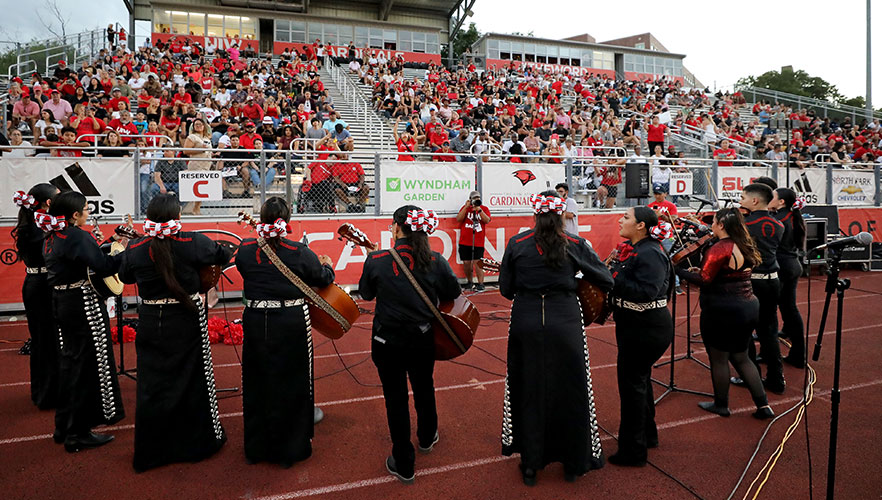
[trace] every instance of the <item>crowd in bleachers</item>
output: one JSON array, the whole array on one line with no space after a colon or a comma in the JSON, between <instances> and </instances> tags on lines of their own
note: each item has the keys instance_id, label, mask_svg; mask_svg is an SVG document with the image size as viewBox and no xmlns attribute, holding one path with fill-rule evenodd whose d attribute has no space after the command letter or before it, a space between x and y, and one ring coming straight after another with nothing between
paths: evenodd
<instances>
[{"instance_id":1,"label":"crowd in bleachers","mask_svg":"<svg viewBox=\"0 0 882 500\"><path fill-rule=\"evenodd\" d=\"M233 44L231 48L203 47L188 36L175 36L167 42L128 51L108 27L108 47L75 69L60 61L50 74L14 78L8 89L8 120L0 137L0 154L8 156L75 156L97 154L88 146L120 147L98 151L98 156L129 156L131 146L179 148L174 155L185 167L225 169L229 197L249 196L260 184L269 185L285 171L280 152L292 150L293 158L311 160L304 170L300 209L314 211L363 210L367 198L362 166L348 163L348 153L359 148L318 74L324 62L343 65L354 79L369 86L377 112L389 119L400 160L416 160L420 152L433 161L496 160L559 163L572 159L583 188L596 190L600 205L607 206L621 181L623 165L629 161L648 161L654 165L654 178L686 166L686 153L677 135L699 142L720 166L789 159L794 167L807 168L826 160L848 169L855 163L872 164L882 158L882 129L878 120L858 123L815 116L813 110L798 110L776 103L747 104L743 96L685 87L670 77L630 82L592 74L582 76L511 67L479 71L470 60L452 70L430 63L422 77L404 77L407 64L400 55L388 61L382 51L363 49L360 56L352 45L346 58L328 58L320 41L283 53L277 65ZM142 169L142 199L168 188L154 159ZM789 141L780 123L785 119L793 125ZM270 159L262 175L258 167L260 156ZM145 156L164 158L168 153L155 152ZM2 149L7 143L20 148Z\"/></svg>"},{"instance_id":2,"label":"crowd in bleachers","mask_svg":"<svg viewBox=\"0 0 882 500\"><path fill-rule=\"evenodd\" d=\"M84 62L74 69L61 60L50 74L14 78L9 87L6 135L0 134L0 153L6 157L45 156L131 156L131 146L179 148L173 156L187 168L226 169L227 181L240 181L242 191L238 193L225 192L226 197L250 195L261 180L256 160L262 154L269 159L262 181L268 185L283 167L281 152L290 151L294 160L313 160L305 169L301 192L302 206L318 212L335 211L339 205L363 212L367 197L362 166L347 162L348 152L357 147L345 121L335 112L334 103L319 75L323 51L318 40L301 51L286 51L275 66L271 58L249 58L234 45L228 50L210 48L211 56L199 44L186 37L175 38L168 43L140 47L134 52L117 47L108 27L108 49L102 49L94 60ZM168 162L154 161L142 169L142 199L149 199L152 192L166 192L168 184L157 168L168 168ZM145 156L163 158L169 155L160 151ZM95 145L121 149L95 151ZM240 150L227 155L226 149ZM19 148L1 148L8 144Z\"/></svg>"}]
</instances>

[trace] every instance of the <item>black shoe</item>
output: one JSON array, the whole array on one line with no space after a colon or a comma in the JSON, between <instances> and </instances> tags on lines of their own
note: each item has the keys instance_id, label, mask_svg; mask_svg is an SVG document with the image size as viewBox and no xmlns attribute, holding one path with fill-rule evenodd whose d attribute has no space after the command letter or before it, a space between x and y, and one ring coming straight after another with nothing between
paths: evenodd
<instances>
[{"instance_id":1,"label":"black shoe","mask_svg":"<svg viewBox=\"0 0 882 500\"><path fill-rule=\"evenodd\" d=\"M617 453L608 457L608 462L614 465L628 467L644 467L647 463L645 459L640 459L633 457L628 457L621 454Z\"/></svg>"},{"instance_id":2,"label":"black shoe","mask_svg":"<svg viewBox=\"0 0 882 500\"><path fill-rule=\"evenodd\" d=\"M799 369L805 369L805 362L801 359L801 355L797 358L789 355L781 359L783 362L788 364Z\"/></svg>"},{"instance_id":3,"label":"black shoe","mask_svg":"<svg viewBox=\"0 0 882 500\"><path fill-rule=\"evenodd\" d=\"M742 387L747 387L747 385L744 381L744 380L738 377L730 377L730 383L737 386Z\"/></svg>"},{"instance_id":4,"label":"black shoe","mask_svg":"<svg viewBox=\"0 0 882 500\"><path fill-rule=\"evenodd\" d=\"M472 283L466 283L462 285L462 290L465 291L469 291L473 290L474 286Z\"/></svg>"},{"instance_id":5,"label":"black shoe","mask_svg":"<svg viewBox=\"0 0 882 500\"><path fill-rule=\"evenodd\" d=\"M53 434L53 440L56 444L60 444L64 443L66 438L66 434L62 431L58 429L56 429Z\"/></svg>"},{"instance_id":6,"label":"black shoe","mask_svg":"<svg viewBox=\"0 0 882 500\"><path fill-rule=\"evenodd\" d=\"M418 445L418 449L421 453L426 454L430 453L433 449L434 445L438 443L440 438L437 429L432 442L427 446Z\"/></svg>"},{"instance_id":7,"label":"black shoe","mask_svg":"<svg viewBox=\"0 0 882 500\"><path fill-rule=\"evenodd\" d=\"M314 424L316 424L322 421L324 417L324 412L318 407L314 407Z\"/></svg>"},{"instance_id":8,"label":"black shoe","mask_svg":"<svg viewBox=\"0 0 882 500\"><path fill-rule=\"evenodd\" d=\"M767 377L766 379L763 379L763 384L767 391L780 395L784 393L786 384L782 376L778 379L771 379Z\"/></svg>"},{"instance_id":9,"label":"black shoe","mask_svg":"<svg viewBox=\"0 0 882 500\"><path fill-rule=\"evenodd\" d=\"M91 432L87 434L79 436L68 435L64 442L64 447L67 452L74 453L84 449L95 448L105 445L114 439L114 435L104 434L98 434Z\"/></svg>"},{"instance_id":10,"label":"black shoe","mask_svg":"<svg viewBox=\"0 0 882 500\"><path fill-rule=\"evenodd\" d=\"M522 464L519 465L522 473L522 477L523 481L526 486L535 486L537 482L537 473L535 469L527 468Z\"/></svg>"},{"instance_id":11,"label":"black shoe","mask_svg":"<svg viewBox=\"0 0 882 500\"><path fill-rule=\"evenodd\" d=\"M653 439L648 439L647 442L647 448L650 449L654 449L659 447L659 442L657 438Z\"/></svg>"},{"instance_id":12,"label":"black shoe","mask_svg":"<svg viewBox=\"0 0 882 500\"><path fill-rule=\"evenodd\" d=\"M778 334L778 338L781 339L788 339L790 338L789 334L786 333L782 331L779 331Z\"/></svg>"},{"instance_id":13,"label":"black shoe","mask_svg":"<svg viewBox=\"0 0 882 500\"><path fill-rule=\"evenodd\" d=\"M388 472L395 477L401 482L408 485L413 484L415 476L413 472L409 477L407 477L398 472L394 458L392 456L388 456L385 463Z\"/></svg>"},{"instance_id":14,"label":"black shoe","mask_svg":"<svg viewBox=\"0 0 882 500\"><path fill-rule=\"evenodd\" d=\"M25 342L23 346L19 349L18 354L21 355L30 355L31 353L31 338L28 338Z\"/></svg>"},{"instance_id":15,"label":"black shoe","mask_svg":"<svg viewBox=\"0 0 882 500\"><path fill-rule=\"evenodd\" d=\"M762 420L774 418L775 415L773 411L770 406L766 405L757 409L752 415L755 418Z\"/></svg>"},{"instance_id":16,"label":"black shoe","mask_svg":"<svg viewBox=\"0 0 882 500\"><path fill-rule=\"evenodd\" d=\"M475 291L480 292L486 291L485 290L485 285L481 283L480 283L475 286Z\"/></svg>"},{"instance_id":17,"label":"black shoe","mask_svg":"<svg viewBox=\"0 0 882 500\"><path fill-rule=\"evenodd\" d=\"M728 407L721 407L716 405L715 402L699 402L698 405L703 410L716 414L723 417L730 417L730 411Z\"/></svg>"},{"instance_id":18,"label":"black shoe","mask_svg":"<svg viewBox=\"0 0 882 500\"><path fill-rule=\"evenodd\" d=\"M575 473L573 469L567 466L564 466L564 480L571 483L576 481L580 477L585 474L579 474Z\"/></svg>"}]
</instances>

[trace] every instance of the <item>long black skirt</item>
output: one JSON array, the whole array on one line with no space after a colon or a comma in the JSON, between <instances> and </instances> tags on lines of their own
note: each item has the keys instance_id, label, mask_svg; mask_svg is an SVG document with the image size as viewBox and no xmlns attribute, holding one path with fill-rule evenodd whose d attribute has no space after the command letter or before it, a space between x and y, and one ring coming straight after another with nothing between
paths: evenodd
<instances>
[{"instance_id":1,"label":"long black skirt","mask_svg":"<svg viewBox=\"0 0 882 500\"><path fill-rule=\"evenodd\" d=\"M56 410L56 430L66 435L79 435L87 433L95 426L114 424L125 417L116 370L108 315L105 304L88 284L71 290L53 290L53 305L54 317L61 332L59 373L60 389L58 406Z\"/></svg>"},{"instance_id":2,"label":"long black skirt","mask_svg":"<svg viewBox=\"0 0 882 500\"><path fill-rule=\"evenodd\" d=\"M700 305L701 309L700 324L702 340L708 346L721 351L735 353L747 351L751 336L758 322L759 310L759 303L756 297L752 295L746 297L730 294L705 293L703 290L700 296Z\"/></svg>"},{"instance_id":3,"label":"long black skirt","mask_svg":"<svg viewBox=\"0 0 882 500\"><path fill-rule=\"evenodd\" d=\"M220 449L227 439L220 421L208 331L206 312L201 299L196 299L197 313L180 304L140 306L136 341L138 377L135 428L135 450L133 464L136 471L142 471L165 464L179 462L196 462L210 456Z\"/></svg>"},{"instance_id":4,"label":"long black skirt","mask_svg":"<svg viewBox=\"0 0 882 500\"><path fill-rule=\"evenodd\" d=\"M26 314L31 341L30 367L31 399L40 410L55 408L58 399L59 387L58 373L59 369L59 330L51 313L52 292L47 280L47 274L27 274L22 287L22 296Z\"/></svg>"},{"instance_id":5,"label":"long black skirt","mask_svg":"<svg viewBox=\"0 0 882 500\"><path fill-rule=\"evenodd\" d=\"M276 309L258 309L246 308L243 314L244 339L242 370L245 454L248 461L254 463L262 461L290 465L310 457L312 452L311 441L314 435L313 352L312 333L307 305Z\"/></svg>"},{"instance_id":6,"label":"long black skirt","mask_svg":"<svg viewBox=\"0 0 882 500\"><path fill-rule=\"evenodd\" d=\"M552 462L562 462L568 470L578 474L603 466L603 455L598 430L590 371L588 346L579 303L575 295L544 298L518 295L512 305L509 334L502 437L502 453L507 456L519 451L524 467L539 469Z\"/></svg>"}]
</instances>

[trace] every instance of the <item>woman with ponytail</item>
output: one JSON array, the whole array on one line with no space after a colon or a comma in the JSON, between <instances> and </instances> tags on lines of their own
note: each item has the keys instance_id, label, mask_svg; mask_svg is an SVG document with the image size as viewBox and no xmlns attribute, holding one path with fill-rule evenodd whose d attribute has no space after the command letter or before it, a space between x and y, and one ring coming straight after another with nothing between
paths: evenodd
<instances>
[{"instance_id":1,"label":"woman with ponytail","mask_svg":"<svg viewBox=\"0 0 882 500\"><path fill-rule=\"evenodd\" d=\"M621 409L621 413L617 453L609 457L609 463L621 466L646 466L648 449L658 447L658 435L655 421L654 396L650 378L652 366L661 357L672 341L673 331L672 318L667 306L673 286L671 261L660 243L670 237L672 229L668 223L660 222L654 210L643 206L628 209L619 221L619 235L629 240L633 248L613 270L614 287L609 297L615 322L617 347L617 376Z\"/></svg>"},{"instance_id":2,"label":"woman with ponytail","mask_svg":"<svg viewBox=\"0 0 882 500\"><path fill-rule=\"evenodd\" d=\"M145 236L131 242L122 259L119 278L126 283L136 283L140 298L138 331L135 341L138 368L133 467L138 472L173 462L195 462L210 456L220 449L227 439L219 417L207 322L207 309L199 294L199 268L210 265L223 265L229 262L232 253L201 233L181 231L180 202L174 194L157 194L147 206L144 227Z\"/></svg>"},{"instance_id":3,"label":"woman with ponytail","mask_svg":"<svg viewBox=\"0 0 882 500\"><path fill-rule=\"evenodd\" d=\"M500 291L503 297L512 300L503 418L502 453L507 456L520 452L522 480L532 487L536 482L537 471L554 462L562 462L566 481L572 481L589 471L603 466L603 455L597 425L589 362L587 337L578 298L576 274L580 271L589 282L608 292L614 284L609 272L584 238L564 232L563 214L567 204L551 190L530 197L534 211L534 228L514 236L507 243L499 274Z\"/></svg>"},{"instance_id":4,"label":"woman with ponytail","mask_svg":"<svg viewBox=\"0 0 882 500\"><path fill-rule=\"evenodd\" d=\"M397 264L390 250L376 250L368 255L359 284L359 293L364 300L377 300L372 330L372 359L377 369L383 388L389 430L392 442L392 455L386 458L386 470L405 484L413 483L415 458L411 437L407 382L409 377L414 398L414 405L417 415L417 434L419 450L428 454L439 440L438 422L435 402L433 378L434 366L434 343L431 325L434 315ZM434 232L439 222L433 211L407 204L394 212L390 230L394 239L393 249L398 253L430 300L436 304L442 300L454 300L461 292L458 281L445 257L430 249L428 235Z\"/></svg>"},{"instance_id":5,"label":"woman with ponytail","mask_svg":"<svg viewBox=\"0 0 882 500\"><path fill-rule=\"evenodd\" d=\"M278 270L254 237L242 241L236 257L237 268L243 278L245 309L243 315L244 338L242 364L243 404L245 453L248 463L271 462L286 468L311 456L314 431L313 347L308 308L302 292ZM257 234L288 268L310 286L321 287L331 284L335 277L331 260L327 255L318 256L304 244L290 239L293 235L289 225L290 207L283 198L271 197L262 205Z\"/></svg>"},{"instance_id":6,"label":"woman with ponytail","mask_svg":"<svg viewBox=\"0 0 882 500\"><path fill-rule=\"evenodd\" d=\"M46 233L43 254L48 272L48 281L52 289L52 313L60 332L59 399L56 412L56 427L54 438L57 443L63 442L66 451L73 452L105 445L113 439L113 435L92 433L91 429L98 425L110 425L124 418L124 414L115 365L107 309L88 281L87 269L91 269L99 277L112 275L117 271L122 254L110 256L103 253L94 236L80 228L87 222L90 212L86 197L78 192L68 191L57 195L52 199L47 213L37 211L34 216L36 224Z\"/></svg>"},{"instance_id":7,"label":"woman with ponytail","mask_svg":"<svg viewBox=\"0 0 882 500\"><path fill-rule=\"evenodd\" d=\"M18 191L13 196L15 204L20 207L17 223L11 233L15 243L15 248L26 269L26 275L22 289L22 297L27 319L30 336L30 357L31 399L40 410L55 408L58 394L59 339L56 324L51 314L47 314L52 298L51 288L48 283L48 273L42 253L45 233L36 225L35 212L45 213L49 206L51 198L58 193L58 189L51 184L43 183L34 186L28 192Z\"/></svg>"},{"instance_id":8,"label":"woman with ponytail","mask_svg":"<svg viewBox=\"0 0 882 500\"><path fill-rule=\"evenodd\" d=\"M788 188L777 188L769 208L775 210L774 217L784 225L784 233L776 253L776 257L780 268L778 273L781 286L778 303L783 322L780 337L790 338L791 344L790 352L782 361L798 368L804 368L806 360L804 329L804 323L796 303L796 294L798 282L802 272L802 266L799 259L799 252L803 250L805 245L806 230L801 211L805 206L805 199L797 196L793 190Z\"/></svg>"},{"instance_id":9,"label":"woman with ponytail","mask_svg":"<svg viewBox=\"0 0 882 500\"><path fill-rule=\"evenodd\" d=\"M711 365L711 374L715 401L698 403L700 408L724 417L729 417L728 398L730 381L729 376L729 363L733 366L750 391L757 409L753 416L759 419L773 418L774 414L768 404L767 396L758 371L748 355L748 345L759 318L759 303L753 292L751 281L751 269L763 260L744 223L743 217L737 208L725 208L716 212L711 229L718 241L705 251L700 266L687 269L678 269L678 274L684 279L700 286L701 332Z\"/></svg>"}]
</instances>

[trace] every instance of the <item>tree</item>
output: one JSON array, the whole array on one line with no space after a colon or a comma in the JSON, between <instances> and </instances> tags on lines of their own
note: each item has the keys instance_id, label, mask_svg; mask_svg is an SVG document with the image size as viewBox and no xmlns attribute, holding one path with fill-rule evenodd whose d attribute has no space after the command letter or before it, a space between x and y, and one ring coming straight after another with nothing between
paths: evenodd
<instances>
[{"instance_id":1,"label":"tree","mask_svg":"<svg viewBox=\"0 0 882 500\"><path fill-rule=\"evenodd\" d=\"M454 38L454 59L458 61L466 51L470 51L471 47L480 37L480 32L478 31L474 22L472 22L467 30L460 30ZM447 59L448 45L444 44L441 49L442 59Z\"/></svg>"},{"instance_id":2,"label":"tree","mask_svg":"<svg viewBox=\"0 0 882 500\"><path fill-rule=\"evenodd\" d=\"M43 15L37 12L37 16L40 22L47 31L57 38L64 38L66 35L66 29L70 20L69 16L65 16L58 4L57 0L45 0L44 8L48 13L50 21L46 21Z\"/></svg>"},{"instance_id":3,"label":"tree","mask_svg":"<svg viewBox=\"0 0 882 500\"><path fill-rule=\"evenodd\" d=\"M789 67L785 67L780 71L769 71L757 77L750 76L739 79L736 86L747 86L779 91L822 100L837 101L843 99L836 86L819 77L814 77L802 70L795 71Z\"/></svg>"}]
</instances>

